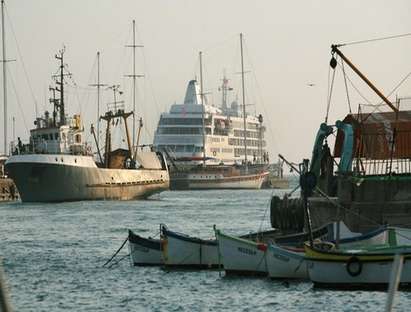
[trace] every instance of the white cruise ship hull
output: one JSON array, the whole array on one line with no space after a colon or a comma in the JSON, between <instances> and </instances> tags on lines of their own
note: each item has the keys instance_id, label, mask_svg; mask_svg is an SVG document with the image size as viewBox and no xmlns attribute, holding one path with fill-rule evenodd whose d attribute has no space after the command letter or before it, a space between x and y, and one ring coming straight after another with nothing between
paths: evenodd
<instances>
[{"instance_id":1,"label":"white cruise ship hull","mask_svg":"<svg viewBox=\"0 0 411 312\"><path fill-rule=\"evenodd\" d=\"M6 164L6 169L10 177L14 180L23 202L55 202L89 200L129 200L147 197L151 195L169 189L169 177L167 169L117 169L97 168L91 156L36 154L33 155L17 155L10 157Z\"/></svg>"}]
</instances>

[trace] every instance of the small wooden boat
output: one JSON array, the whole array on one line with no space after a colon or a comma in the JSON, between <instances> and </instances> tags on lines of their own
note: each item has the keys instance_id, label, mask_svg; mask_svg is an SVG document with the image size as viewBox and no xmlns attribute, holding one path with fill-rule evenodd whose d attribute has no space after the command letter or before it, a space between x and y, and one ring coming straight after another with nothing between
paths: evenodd
<instances>
[{"instance_id":1,"label":"small wooden boat","mask_svg":"<svg viewBox=\"0 0 411 312\"><path fill-rule=\"evenodd\" d=\"M309 233L301 233L289 235L283 235L279 232L274 230L255 233L238 237L225 234L215 228L215 233L218 243L218 247L220 255L220 260L225 270L227 275L243 275L266 276L268 273L266 254L267 254L268 244L274 244L292 246L302 248L304 243L309 239ZM317 239L333 239L333 224L331 223L314 231L313 236Z\"/></svg>"},{"instance_id":2,"label":"small wooden boat","mask_svg":"<svg viewBox=\"0 0 411 312\"><path fill-rule=\"evenodd\" d=\"M260 236L253 234L252 238L230 236L218 230L215 231L219 246L219 250L221 261L227 274L250 275L269 275L270 269L272 273L269 277L276 278L304 278L305 263L303 263L303 267L299 268L300 262L304 258L303 249L304 242L308 241L309 237L308 233L301 233L283 236L278 236L281 234L272 232L267 235L263 232ZM364 235L357 233L349 232L348 229L344 229L344 236L339 240L339 244L348 248L364 245L378 245L386 243L389 239L388 231L384 226ZM333 246L336 238L335 223L331 223L314 231L313 232L313 238L319 242L325 241L324 245ZM279 262L284 270L282 274L280 268L269 268L269 266L275 266ZM283 260L289 259L285 263L276 261L284 255ZM298 268L301 271L290 274L286 273ZM346 228L342 223L341 228ZM292 258L296 262L290 261ZM286 267L288 263L291 267Z\"/></svg>"},{"instance_id":3,"label":"small wooden boat","mask_svg":"<svg viewBox=\"0 0 411 312\"><path fill-rule=\"evenodd\" d=\"M162 253L162 247L163 243L161 239L145 238L135 234L130 229L128 237L130 254L132 262L135 266L154 266L163 264Z\"/></svg>"},{"instance_id":4,"label":"small wooden boat","mask_svg":"<svg viewBox=\"0 0 411 312\"><path fill-rule=\"evenodd\" d=\"M304 249L300 248L287 248L272 244L269 244L267 253L266 257L268 273L269 277L274 279L278 278L295 279L308 279L307 265L306 265Z\"/></svg>"},{"instance_id":5,"label":"small wooden boat","mask_svg":"<svg viewBox=\"0 0 411 312\"><path fill-rule=\"evenodd\" d=\"M217 243L215 239L206 240L171 231L164 225L161 225L161 233L164 240L163 253L164 264L166 267L173 268L206 269L218 267L218 256Z\"/></svg>"},{"instance_id":6,"label":"small wooden boat","mask_svg":"<svg viewBox=\"0 0 411 312\"><path fill-rule=\"evenodd\" d=\"M306 250L307 264L309 276L315 287L321 288L338 289L387 289L395 256L398 252L404 256L404 261L402 273L400 279L400 287L411 288L411 246L404 246L364 249L350 250L322 250L317 248L313 248L307 245Z\"/></svg>"},{"instance_id":7,"label":"small wooden boat","mask_svg":"<svg viewBox=\"0 0 411 312\"><path fill-rule=\"evenodd\" d=\"M303 248L285 247L277 245L279 241L286 241L293 245L294 245L288 236L286 240L282 238L276 240L277 244L268 244L267 261L268 274L270 278L281 278L304 279L309 279L304 249ZM379 246L385 244L390 240L389 231L384 226L375 230L365 234L339 239L339 245L343 248L354 248L360 246ZM333 248L335 242L335 238L329 242L317 242L317 244L323 244L323 247Z\"/></svg>"}]
</instances>

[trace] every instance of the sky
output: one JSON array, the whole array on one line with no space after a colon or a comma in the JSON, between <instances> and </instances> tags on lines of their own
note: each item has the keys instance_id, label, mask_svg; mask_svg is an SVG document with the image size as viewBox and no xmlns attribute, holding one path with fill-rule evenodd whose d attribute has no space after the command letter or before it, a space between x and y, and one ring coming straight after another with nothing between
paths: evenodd
<instances>
[{"instance_id":1,"label":"sky","mask_svg":"<svg viewBox=\"0 0 411 312\"><path fill-rule=\"evenodd\" d=\"M199 77L198 53L203 50L204 88L212 104L219 105L221 94L217 91L224 72L235 90L230 95L231 100L241 95L240 82L240 52L239 33L244 34L244 55L247 110L251 113L262 114L267 128L266 140L271 159L276 159L278 152L295 163L310 157L316 133L326 114L328 94L332 73L329 69L331 43L347 43L411 33L411 1L351 0L338 1L328 0L283 1L271 0L210 0L206 1L188 0L69 0L6 0L5 28L6 32L6 58L15 61L7 63L8 111L8 140L13 140L12 119L15 118L15 137L27 141L36 115L52 108L48 101L51 78L58 66L54 55L65 46L65 61L72 76L67 85L67 109L69 114L82 113L88 141L92 140L89 134L90 123L97 119L97 101L96 90L88 85L95 83L97 74L96 53L101 52L101 82L109 85L120 84L126 107L132 110L132 81L124 76L132 73L132 49L124 47L132 43L132 20L136 22L136 43L145 46L136 50L137 74L145 74L137 82L136 113L144 119L143 143L150 143L161 112L167 111L174 102L182 102L188 81ZM347 45L340 49L385 94L389 94L411 70L411 36L394 39ZM350 112L341 68L337 66L330 105L328 121L333 124ZM351 109L356 112L360 103L380 103L378 97L345 66ZM411 82L408 78L389 98L411 96ZM0 153L3 152L3 95L1 90L0 110ZM106 109L106 103L113 101L111 92L103 89L101 99L101 110Z\"/></svg>"}]
</instances>

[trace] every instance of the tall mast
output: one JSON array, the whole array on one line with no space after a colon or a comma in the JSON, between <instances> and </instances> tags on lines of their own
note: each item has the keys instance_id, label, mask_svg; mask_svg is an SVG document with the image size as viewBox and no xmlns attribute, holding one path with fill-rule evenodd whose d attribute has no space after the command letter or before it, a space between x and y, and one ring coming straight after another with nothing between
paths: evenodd
<instances>
[{"instance_id":1,"label":"tall mast","mask_svg":"<svg viewBox=\"0 0 411 312\"><path fill-rule=\"evenodd\" d=\"M7 60L6 59L5 38L4 16L4 0L1 0L1 4L2 24L2 52L3 60L2 58L3 68L3 90L4 112L4 153L6 156L8 152L7 149L7 93L6 72L6 64Z\"/></svg>"},{"instance_id":2,"label":"tall mast","mask_svg":"<svg viewBox=\"0 0 411 312\"><path fill-rule=\"evenodd\" d=\"M244 76L244 71L243 52L243 35L244 34L240 33L240 39L241 59L241 67L242 87L242 92L243 112L243 117L244 137L244 145L245 159L246 169L248 169L247 154L247 137L246 118L246 110L245 95Z\"/></svg>"},{"instance_id":3,"label":"tall mast","mask_svg":"<svg viewBox=\"0 0 411 312\"><path fill-rule=\"evenodd\" d=\"M136 45L135 38L135 20L133 20L133 44L131 45L126 45L126 47L130 47L133 48L133 74L129 75L125 75L128 77L132 77L133 79L133 132L132 136L133 148L135 145L135 140L136 124L136 120L135 116L136 112L136 78L139 77L144 77L144 75L136 75L136 66L135 62L136 56L136 48L139 47L145 47L142 45Z\"/></svg>"},{"instance_id":4,"label":"tall mast","mask_svg":"<svg viewBox=\"0 0 411 312\"><path fill-rule=\"evenodd\" d=\"M200 86L201 90L200 94L202 107L202 130L203 150L203 166L205 167L206 150L205 139L205 114L204 99L203 84L203 80L202 61L202 53L200 50L199 54L200 70Z\"/></svg>"},{"instance_id":5,"label":"tall mast","mask_svg":"<svg viewBox=\"0 0 411 312\"><path fill-rule=\"evenodd\" d=\"M59 78L60 76L60 81L56 80L56 84L60 86L60 89L56 88L60 93L59 114L60 112L60 125L64 125L66 123L65 116L64 95L64 54L65 50L64 48L58 52L60 54L56 54L55 57L56 59L60 60L60 71Z\"/></svg>"},{"instance_id":6,"label":"tall mast","mask_svg":"<svg viewBox=\"0 0 411 312\"><path fill-rule=\"evenodd\" d=\"M100 81L100 53L98 50L97 55L97 82L98 83L89 85L92 86L97 87L97 122L96 120L97 128L97 141L96 139L97 144L97 148L99 148L100 127L100 87L105 86L107 85L105 84L101 84Z\"/></svg>"}]
</instances>

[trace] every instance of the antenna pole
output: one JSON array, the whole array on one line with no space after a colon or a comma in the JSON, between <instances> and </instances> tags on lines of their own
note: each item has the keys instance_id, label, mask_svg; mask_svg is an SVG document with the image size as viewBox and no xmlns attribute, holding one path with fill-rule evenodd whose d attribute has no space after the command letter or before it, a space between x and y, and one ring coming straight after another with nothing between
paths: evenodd
<instances>
[{"instance_id":1,"label":"antenna pole","mask_svg":"<svg viewBox=\"0 0 411 312\"><path fill-rule=\"evenodd\" d=\"M131 45L126 45L126 47L130 47L133 48L133 74L129 75L126 75L126 77L132 77L133 79L133 127L132 142L132 146L135 147L135 142L136 124L136 120L135 116L136 112L136 78L139 77L144 77L144 75L137 75L136 72L136 48L139 47L145 47L142 45L136 45L135 39L135 21L134 19L132 23L133 25L133 44Z\"/></svg>"},{"instance_id":2,"label":"antenna pole","mask_svg":"<svg viewBox=\"0 0 411 312\"><path fill-rule=\"evenodd\" d=\"M7 113L7 98L6 67L6 56L5 41L5 37L4 16L4 0L1 0L1 4L2 26L2 52L3 60L2 58L3 68L3 90L4 112L4 154L6 155L8 154L7 147Z\"/></svg>"},{"instance_id":3,"label":"antenna pole","mask_svg":"<svg viewBox=\"0 0 411 312\"><path fill-rule=\"evenodd\" d=\"M244 136L244 146L245 158L246 170L248 170L247 153L247 133L246 128L247 130L246 123L246 110L245 95L244 76L244 71L243 52L243 35L244 34L240 33L240 39L241 59L241 67L242 87L242 92L243 112L243 116Z\"/></svg>"},{"instance_id":4,"label":"antenna pole","mask_svg":"<svg viewBox=\"0 0 411 312\"><path fill-rule=\"evenodd\" d=\"M200 72L200 84L201 92L200 94L202 106L202 129L203 149L203 166L205 167L206 150L205 139L205 113L204 100L203 83L203 79L202 60L202 53L200 50L199 54Z\"/></svg>"}]
</instances>

